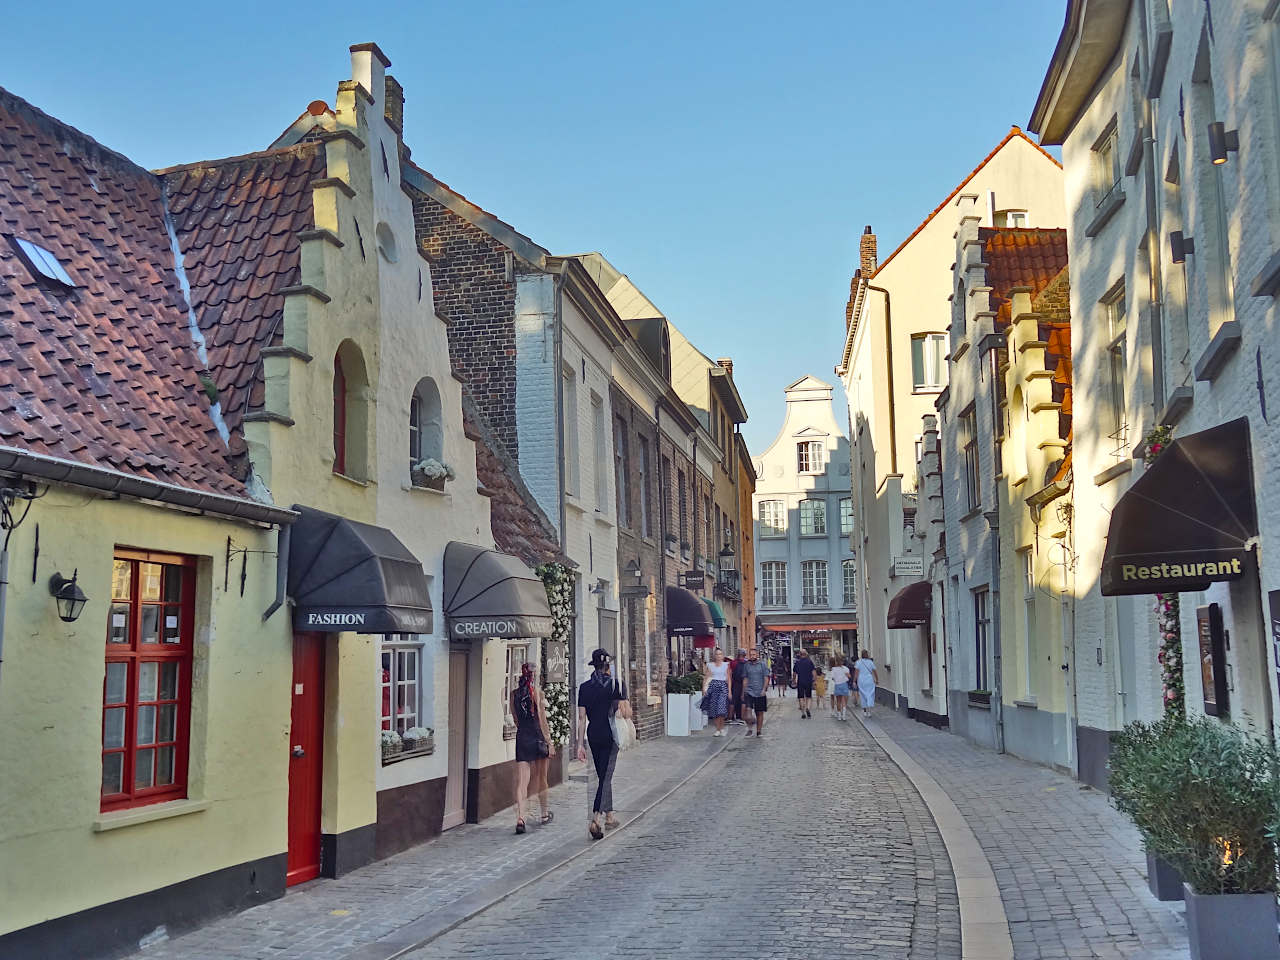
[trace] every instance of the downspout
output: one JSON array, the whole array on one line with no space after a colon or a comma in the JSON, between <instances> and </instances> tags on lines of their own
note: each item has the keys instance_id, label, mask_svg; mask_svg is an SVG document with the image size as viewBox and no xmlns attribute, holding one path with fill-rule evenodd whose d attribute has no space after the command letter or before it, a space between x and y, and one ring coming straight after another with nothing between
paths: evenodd
<instances>
[{"instance_id":1,"label":"downspout","mask_svg":"<svg viewBox=\"0 0 1280 960\"><path fill-rule=\"evenodd\" d=\"M670 636L667 629L666 591L667 581L666 549L667 521L666 515L667 477L661 465L662 461L660 441L662 435L661 420L661 399L656 399L654 410L655 432L654 454L656 458L658 470L658 524L659 528L658 543L662 620L662 628L666 644L666 652L668 663L668 676L673 675L676 664L671 651Z\"/></svg>"},{"instance_id":2,"label":"downspout","mask_svg":"<svg viewBox=\"0 0 1280 960\"><path fill-rule=\"evenodd\" d=\"M888 409L890 441L890 473L899 474L898 461L896 427L896 410L893 353L893 334L892 330L890 292L886 289L868 284L867 289L883 294L885 305L885 317L887 384L889 399Z\"/></svg>"},{"instance_id":3,"label":"downspout","mask_svg":"<svg viewBox=\"0 0 1280 960\"><path fill-rule=\"evenodd\" d=\"M288 559L290 550L292 525L283 525L278 529L277 546L277 562L275 599L262 616L264 622L270 618L283 604L285 600L287 584Z\"/></svg>"},{"instance_id":4,"label":"downspout","mask_svg":"<svg viewBox=\"0 0 1280 960\"><path fill-rule=\"evenodd\" d=\"M993 541L990 547L991 563L990 613L993 674L990 706L993 720L994 748L997 753L1005 753L1005 740L1003 724L1003 690L1000 600L1001 552L999 546L999 510L985 513Z\"/></svg>"},{"instance_id":5,"label":"downspout","mask_svg":"<svg viewBox=\"0 0 1280 960\"><path fill-rule=\"evenodd\" d=\"M0 668L3 668L3 653L5 620L7 609L8 565L9 558L8 549L9 531L6 531L6 535L0 550Z\"/></svg>"}]
</instances>

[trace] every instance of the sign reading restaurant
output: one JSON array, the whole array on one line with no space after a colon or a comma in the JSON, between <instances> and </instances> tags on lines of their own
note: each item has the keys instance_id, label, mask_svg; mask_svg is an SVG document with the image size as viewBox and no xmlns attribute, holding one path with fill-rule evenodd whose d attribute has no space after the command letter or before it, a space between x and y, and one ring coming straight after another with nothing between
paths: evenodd
<instances>
[{"instance_id":1,"label":"sign reading restaurant","mask_svg":"<svg viewBox=\"0 0 1280 960\"><path fill-rule=\"evenodd\" d=\"M1243 576L1247 568L1247 553L1241 549L1236 556L1224 555L1224 551L1216 550L1209 553L1177 553L1174 560L1167 555L1130 555L1111 559L1104 571L1104 580L1120 593L1161 593L1204 588L1209 582L1235 580Z\"/></svg>"}]
</instances>

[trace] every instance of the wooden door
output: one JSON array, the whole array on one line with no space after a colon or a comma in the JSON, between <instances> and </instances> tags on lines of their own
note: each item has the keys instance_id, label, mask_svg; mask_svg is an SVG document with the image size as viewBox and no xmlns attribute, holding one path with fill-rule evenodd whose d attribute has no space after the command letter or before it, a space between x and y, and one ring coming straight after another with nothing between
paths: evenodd
<instances>
[{"instance_id":1,"label":"wooden door","mask_svg":"<svg viewBox=\"0 0 1280 960\"><path fill-rule=\"evenodd\" d=\"M451 651L449 656L448 717L448 762L443 829L449 829L465 822L466 810L467 757L466 752L467 728L466 719L467 713L468 651Z\"/></svg>"},{"instance_id":2,"label":"wooden door","mask_svg":"<svg viewBox=\"0 0 1280 960\"><path fill-rule=\"evenodd\" d=\"M320 870L322 766L324 710L324 635L316 633L294 634L291 724L290 735L287 884L294 885L318 877Z\"/></svg>"}]
</instances>

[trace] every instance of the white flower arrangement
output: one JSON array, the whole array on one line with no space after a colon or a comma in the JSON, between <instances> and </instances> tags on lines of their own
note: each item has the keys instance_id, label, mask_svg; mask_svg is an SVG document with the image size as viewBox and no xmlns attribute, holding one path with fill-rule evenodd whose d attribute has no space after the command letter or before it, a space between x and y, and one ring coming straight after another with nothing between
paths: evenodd
<instances>
[{"instance_id":1,"label":"white flower arrangement","mask_svg":"<svg viewBox=\"0 0 1280 960\"><path fill-rule=\"evenodd\" d=\"M569 571L564 565L556 563L546 563L539 566L536 571L544 583L552 616L552 640L569 644L572 627L572 618L574 606L573 581ZM567 742L570 730L570 709L568 683L548 683L543 686L549 731L553 747L558 747Z\"/></svg>"},{"instance_id":2,"label":"white flower arrangement","mask_svg":"<svg viewBox=\"0 0 1280 960\"><path fill-rule=\"evenodd\" d=\"M398 745L402 745L402 738L400 734L393 730L382 730L380 737L381 744L384 749Z\"/></svg>"},{"instance_id":3,"label":"white flower arrangement","mask_svg":"<svg viewBox=\"0 0 1280 960\"><path fill-rule=\"evenodd\" d=\"M402 739L406 741L413 740L424 740L433 737L433 728L418 727L417 726L406 729L402 735Z\"/></svg>"},{"instance_id":4,"label":"white flower arrangement","mask_svg":"<svg viewBox=\"0 0 1280 960\"><path fill-rule=\"evenodd\" d=\"M412 470L421 474L428 480L437 481L443 479L449 481L456 479L456 473L451 466L433 458L429 457L412 464Z\"/></svg>"}]
</instances>

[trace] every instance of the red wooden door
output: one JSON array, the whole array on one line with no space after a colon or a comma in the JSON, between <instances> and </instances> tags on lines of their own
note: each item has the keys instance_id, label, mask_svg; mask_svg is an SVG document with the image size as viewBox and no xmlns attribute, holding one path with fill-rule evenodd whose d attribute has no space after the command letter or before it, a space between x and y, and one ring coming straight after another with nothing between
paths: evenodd
<instances>
[{"instance_id":1,"label":"red wooden door","mask_svg":"<svg viewBox=\"0 0 1280 960\"><path fill-rule=\"evenodd\" d=\"M292 700L290 737L287 884L294 885L318 877L320 869L322 764L324 705L324 634L300 633L294 635Z\"/></svg>"}]
</instances>

